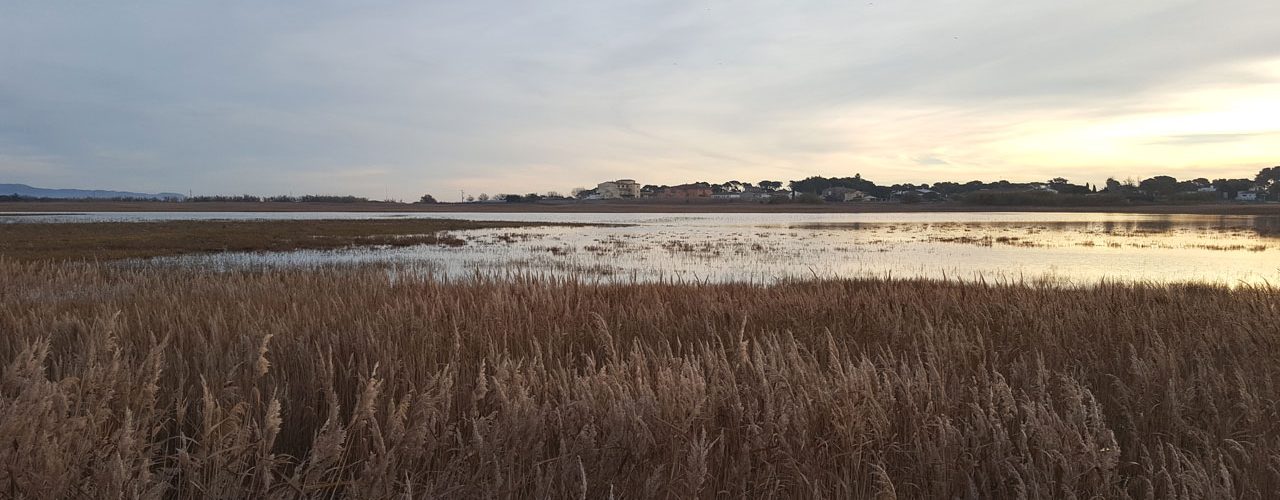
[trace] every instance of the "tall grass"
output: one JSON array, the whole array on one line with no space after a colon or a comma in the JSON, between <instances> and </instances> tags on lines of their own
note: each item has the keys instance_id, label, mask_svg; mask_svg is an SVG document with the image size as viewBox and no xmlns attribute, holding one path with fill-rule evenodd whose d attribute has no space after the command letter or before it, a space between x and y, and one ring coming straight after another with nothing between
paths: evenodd
<instances>
[{"instance_id":1,"label":"tall grass","mask_svg":"<svg viewBox=\"0 0 1280 500\"><path fill-rule=\"evenodd\" d=\"M1270 288L1106 284L1089 288L872 280L800 282L775 286L671 284L609 285L539 279L440 283L370 268L226 273L0 261L0 495L35 497L568 497L1185 498L1266 498L1280 487L1280 291Z\"/></svg>"}]
</instances>

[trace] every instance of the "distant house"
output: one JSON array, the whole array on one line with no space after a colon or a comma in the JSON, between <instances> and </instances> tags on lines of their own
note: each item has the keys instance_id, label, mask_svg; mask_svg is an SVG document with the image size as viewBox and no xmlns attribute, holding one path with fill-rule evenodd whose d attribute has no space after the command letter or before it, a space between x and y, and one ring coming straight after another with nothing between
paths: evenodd
<instances>
[{"instance_id":1,"label":"distant house","mask_svg":"<svg viewBox=\"0 0 1280 500\"><path fill-rule=\"evenodd\" d=\"M846 195L856 192L856 190L851 188L837 186L827 188L822 191L821 196L824 199L828 201L846 201Z\"/></svg>"},{"instance_id":2,"label":"distant house","mask_svg":"<svg viewBox=\"0 0 1280 500\"><path fill-rule=\"evenodd\" d=\"M868 199L874 199L874 197L862 191L858 190L853 191L845 194L844 201L868 201Z\"/></svg>"},{"instance_id":3,"label":"distant house","mask_svg":"<svg viewBox=\"0 0 1280 500\"><path fill-rule=\"evenodd\" d=\"M713 195L712 190L709 186L702 186L694 184L686 184L678 186L668 187L661 192L660 197L665 198L677 198L681 199L700 198L709 198Z\"/></svg>"},{"instance_id":4,"label":"distant house","mask_svg":"<svg viewBox=\"0 0 1280 500\"><path fill-rule=\"evenodd\" d=\"M826 201L841 202L866 201L874 201L876 198L863 191L855 189L842 187L834 187L823 190L822 196Z\"/></svg>"},{"instance_id":5,"label":"distant house","mask_svg":"<svg viewBox=\"0 0 1280 500\"><path fill-rule=\"evenodd\" d=\"M1236 201L1258 201L1263 198L1261 198L1259 193L1255 191L1239 191L1236 196Z\"/></svg>"},{"instance_id":6,"label":"distant house","mask_svg":"<svg viewBox=\"0 0 1280 500\"><path fill-rule=\"evenodd\" d=\"M598 185L595 191L599 199L619 199L640 198L640 186L635 180L627 179L619 179L621 180L603 182Z\"/></svg>"},{"instance_id":7,"label":"distant house","mask_svg":"<svg viewBox=\"0 0 1280 500\"><path fill-rule=\"evenodd\" d=\"M1212 186L1204 186L1206 187L1201 187L1196 190L1197 192L1204 193L1216 193L1218 189Z\"/></svg>"}]
</instances>

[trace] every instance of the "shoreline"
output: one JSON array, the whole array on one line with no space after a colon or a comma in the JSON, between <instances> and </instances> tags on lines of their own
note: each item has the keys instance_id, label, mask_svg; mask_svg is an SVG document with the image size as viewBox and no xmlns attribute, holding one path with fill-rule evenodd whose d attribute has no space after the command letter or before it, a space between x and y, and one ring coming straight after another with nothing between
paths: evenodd
<instances>
[{"instance_id":1,"label":"shoreline","mask_svg":"<svg viewBox=\"0 0 1280 500\"><path fill-rule=\"evenodd\" d=\"M573 202L408 204L371 202L363 203L295 203L209 202L187 203L95 201L56 201L52 202L0 202L0 214L23 215L99 212L291 212L299 213L314 212L355 213L387 212L400 213L798 213L955 213L978 212L1107 213L1216 215L1280 215L1280 203L1223 203L1186 205L1152 204L1116 206L995 206L971 205L949 202L906 204L891 202L863 203L832 203L817 205L791 203L778 205L735 202L692 202L688 203L652 202Z\"/></svg>"}]
</instances>

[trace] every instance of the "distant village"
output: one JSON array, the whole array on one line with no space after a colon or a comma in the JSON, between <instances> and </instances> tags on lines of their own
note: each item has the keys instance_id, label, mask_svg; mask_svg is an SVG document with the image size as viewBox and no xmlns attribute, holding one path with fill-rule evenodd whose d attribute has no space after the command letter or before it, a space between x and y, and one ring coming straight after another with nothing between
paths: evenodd
<instances>
[{"instance_id":1,"label":"distant village","mask_svg":"<svg viewBox=\"0 0 1280 500\"><path fill-rule=\"evenodd\" d=\"M697 182L674 185L642 184L633 178L602 181L593 188L575 188L565 195L558 192L496 195L460 193L459 203L581 202L726 203L897 203L952 202L980 205L1075 206L1098 206L1140 203L1249 203L1280 202L1280 166L1261 169L1253 178L1199 178L1184 180L1162 175L1143 179L1107 179L1104 185L1076 184L1061 176L1041 182L979 181L880 185L859 175L848 177L813 177L785 182L770 180L757 181ZM150 194L110 191L65 190L46 189L17 184L0 185L0 202L72 200L160 201L164 202L309 203L406 203L399 200L379 200L347 195L303 195L299 196L215 195L185 196L173 193ZM440 203L434 195L427 194L412 203Z\"/></svg>"},{"instance_id":2,"label":"distant village","mask_svg":"<svg viewBox=\"0 0 1280 500\"><path fill-rule=\"evenodd\" d=\"M633 179L619 179L600 182L593 188L576 188L567 195L557 193L463 197L466 202L500 202L642 200L682 202L815 203L937 202L952 201L994 205L1074 204L1116 204L1138 202L1168 202L1183 203L1280 201L1280 166L1262 169L1254 178L1180 180L1170 176L1157 176L1141 180L1108 179L1104 185L1076 184L1060 177L1041 182L1016 183L1007 181L983 182L879 185L858 175L851 177L813 177L787 182L764 180L757 182L730 181L721 183L697 182L671 186L643 184Z\"/></svg>"}]
</instances>

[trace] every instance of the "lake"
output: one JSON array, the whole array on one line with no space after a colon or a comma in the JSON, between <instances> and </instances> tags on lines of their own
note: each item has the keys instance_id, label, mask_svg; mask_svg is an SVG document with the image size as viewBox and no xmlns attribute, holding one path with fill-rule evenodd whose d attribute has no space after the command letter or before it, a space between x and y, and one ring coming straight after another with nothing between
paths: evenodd
<instances>
[{"instance_id":1,"label":"lake","mask_svg":"<svg viewBox=\"0 0 1280 500\"><path fill-rule=\"evenodd\" d=\"M454 233L468 243L455 248L427 246L271 253L230 253L155 259L130 265L178 265L217 269L369 263L389 263L425 270L446 278L515 272L631 281L676 280L773 282L782 279L822 277L912 277L1002 280L1041 279L1070 284L1085 284L1105 280L1214 283L1227 285L1280 283L1280 217L1079 213L1009 213L743 214L433 213L98 213L22 216L0 214L0 223L249 219L353 219L394 217L627 224L619 227L547 227L462 231Z\"/></svg>"}]
</instances>

